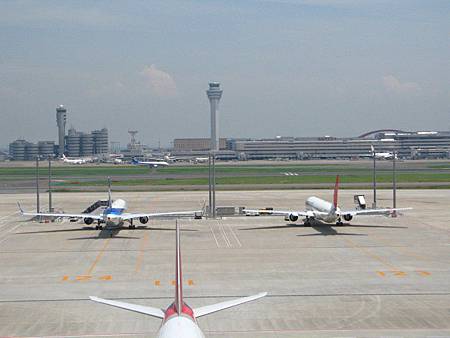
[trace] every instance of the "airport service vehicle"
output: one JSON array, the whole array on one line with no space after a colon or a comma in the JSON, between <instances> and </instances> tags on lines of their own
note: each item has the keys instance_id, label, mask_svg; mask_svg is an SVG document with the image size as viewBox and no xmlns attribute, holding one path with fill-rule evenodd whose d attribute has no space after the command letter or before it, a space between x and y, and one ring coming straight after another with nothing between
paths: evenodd
<instances>
[{"instance_id":1,"label":"airport service vehicle","mask_svg":"<svg viewBox=\"0 0 450 338\"><path fill-rule=\"evenodd\" d=\"M89 161L87 159L81 158L70 158L72 159L67 158L63 153L61 160L63 160L63 162L70 164L85 164Z\"/></svg>"},{"instance_id":2,"label":"airport service vehicle","mask_svg":"<svg viewBox=\"0 0 450 338\"><path fill-rule=\"evenodd\" d=\"M111 228L123 226L124 222L128 222L130 230L136 228L132 221L138 218L141 224L146 224L150 218L169 218L188 217L201 218L203 214L203 210L189 211L179 211L155 213L126 213L127 205L126 201L122 199L112 200L111 189L111 181L108 177L108 205L101 214L81 213L48 213L24 212L19 203L18 204L20 211L23 216L59 217L74 219L82 219L86 225L91 225L95 221L97 222L96 229L102 229L102 223Z\"/></svg>"},{"instance_id":3,"label":"airport service vehicle","mask_svg":"<svg viewBox=\"0 0 450 338\"><path fill-rule=\"evenodd\" d=\"M135 158L133 158L131 163L135 165L146 165L150 167L155 168L162 166L164 167L169 165L169 163L165 161L140 161Z\"/></svg>"},{"instance_id":4,"label":"airport service vehicle","mask_svg":"<svg viewBox=\"0 0 450 338\"><path fill-rule=\"evenodd\" d=\"M280 210L271 210L263 209L255 210L245 209L243 210L246 215L252 216L259 215L284 216L286 221L295 222L301 217L303 219L304 225L309 226L313 220L318 220L327 223L334 223L339 226L343 225L342 219L348 222L352 220L354 216L367 216L382 215L387 216L395 214L398 211L411 210L412 208L361 209L347 210L341 210L338 204L339 176L337 176L334 190L333 203L314 196L308 198L305 203L306 210L302 211L294 211L290 210L286 211Z\"/></svg>"},{"instance_id":5,"label":"airport service vehicle","mask_svg":"<svg viewBox=\"0 0 450 338\"><path fill-rule=\"evenodd\" d=\"M181 257L180 244L180 231L178 223L176 225L176 243L175 300L167 309L163 309L146 306L127 303L119 301L109 300L91 296L90 299L93 301L128 310L162 319L162 323L157 335L158 338L204 338L204 335L197 323L197 318L264 297L267 293L260 293L255 295L196 308L192 308L184 302L183 298L182 279Z\"/></svg>"}]
</instances>

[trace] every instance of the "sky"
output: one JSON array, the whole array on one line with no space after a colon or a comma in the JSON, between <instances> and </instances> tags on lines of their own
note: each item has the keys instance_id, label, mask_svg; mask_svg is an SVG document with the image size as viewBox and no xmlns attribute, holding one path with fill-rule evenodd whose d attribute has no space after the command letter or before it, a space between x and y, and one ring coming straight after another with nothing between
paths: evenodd
<instances>
[{"instance_id":1,"label":"sky","mask_svg":"<svg viewBox=\"0 0 450 338\"><path fill-rule=\"evenodd\" d=\"M32 141L57 139L55 106L63 103L68 111L68 127L86 131L106 127L110 130L110 139L124 147L129 140L128 130L138 130L137 139L146 144L169 146L175 137L209 137L209 104L205 92L210 81L220 82L223 90L219 115L221 136L259 138L281 136L356 136L375 129L390 128L406 130L450 130L450 0L406 1L366 0L236 0L93 1L0 0L0 147L20 137Z\"/></svg>"}]
</instances>

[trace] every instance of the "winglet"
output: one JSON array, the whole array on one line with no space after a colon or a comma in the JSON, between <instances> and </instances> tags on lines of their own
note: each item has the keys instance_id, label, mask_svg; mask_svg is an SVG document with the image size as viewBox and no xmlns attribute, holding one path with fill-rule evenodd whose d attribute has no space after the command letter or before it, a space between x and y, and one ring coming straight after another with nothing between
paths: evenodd
<instances>
[{"instance_id":1,"label":"winglet","mask_svg":"<svg viewBox=\"0 0 450 338\"><path fill-rule=\"evenodd\" d=\"M335 187L334 190L333 203L334 209L337 209L338 201L338 196L339 184L339 180L340 178L338 174L336 177Z\"/></svg>"},{"instance_id":2,"label":"winglet","mask_svg":"<svg viewBox=\"0 0 450 338\"><path fill-rule=\"evenodd\" d=\"M19 202L17 202L17 204L19 208L21 214L23 215L24 213L24 211L21 206Z\"/></svg>"},{"instance_id":3,"label":"winglet","mask_svg":"<svg viewBox=\"0 0 450 338\"><path fill-rule=\"evenodd\" d=\"M180 231L179 226L177 220L176 222L176 284L175 305L176 311L179 316L182 312L183 306L182 282L181 256L180 245Z\"/></svg>"}]
</instances>

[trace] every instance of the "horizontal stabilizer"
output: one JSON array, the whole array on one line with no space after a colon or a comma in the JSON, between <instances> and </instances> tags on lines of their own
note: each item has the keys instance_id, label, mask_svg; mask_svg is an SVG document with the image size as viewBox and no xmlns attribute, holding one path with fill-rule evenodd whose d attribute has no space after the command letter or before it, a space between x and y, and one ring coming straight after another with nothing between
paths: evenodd
<instances>
[{"instance_id":1,"label":"horizontal stabilizer","mask_svg":"<svg viewBox=\"0 0 450 338\"><path fill-rule=\"evenodd\" d=\"M212 313L233 307L244 303L256 300L263 297L267 295L267 292L263 292L255 295L241 298L233 300L223 302L197 308L193 310L194 312L194 317L196 318Z\"/></svg>"},{"instance_id":2,"label":"horizontal stabilizer","mask_svg":"<svg viewBox=\"0 0 450 338\"><path fill-rule=\"evenodd\" d=\"M133 304L117 301L109 300L96 297L90 296L90 300L101 303L120 308L127 310L136 312L140 313L159 318L164 318L164 313L161 309L145 306Z\"/></svg>"}]
</instances>

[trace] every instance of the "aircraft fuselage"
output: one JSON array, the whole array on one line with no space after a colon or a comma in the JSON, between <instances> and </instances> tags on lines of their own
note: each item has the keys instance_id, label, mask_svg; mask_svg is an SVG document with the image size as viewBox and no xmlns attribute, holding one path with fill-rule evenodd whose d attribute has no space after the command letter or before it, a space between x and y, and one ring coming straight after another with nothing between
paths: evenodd
<instances>
[{"instance_id":1,"label":"aircraft fuselage","mask_svg":"<svg viewBox=\"0 0 450 338\"><path fill-rule=\"evenodd\" d=\"M334 208L332 203L317 197L313 196L307 199L305 203L306 210L310 211L314 214L313 218L329 223L333 223L337 221L340 217L340 210L338 206L332 213ZM322 213L326 213L326 215L320 214ZM320 212L315 214L315 211Z\"/></svg>"}]
</instances>

